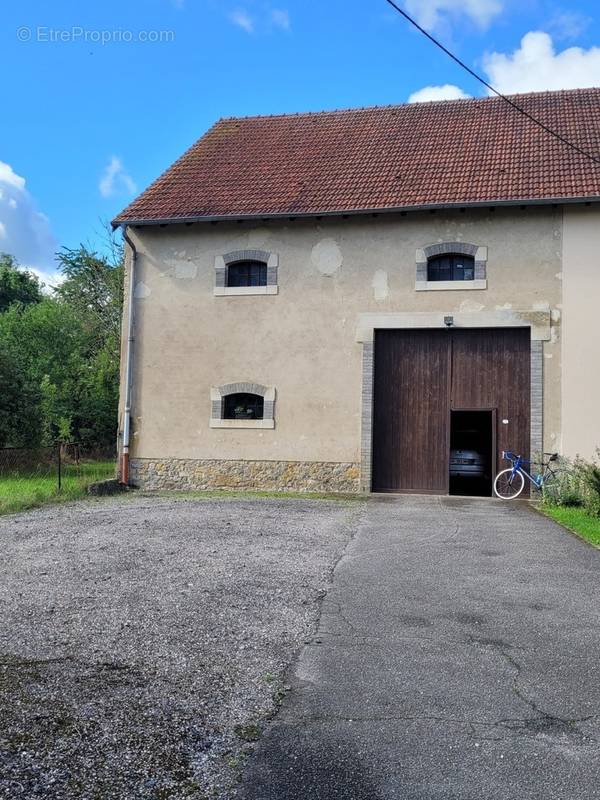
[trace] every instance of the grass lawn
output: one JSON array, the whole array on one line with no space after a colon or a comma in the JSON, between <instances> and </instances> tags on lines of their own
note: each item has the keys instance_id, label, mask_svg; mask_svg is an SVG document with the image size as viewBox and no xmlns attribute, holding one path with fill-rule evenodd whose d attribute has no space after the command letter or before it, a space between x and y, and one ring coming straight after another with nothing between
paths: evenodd
<instances>
[{"instance_id":1,"label":"grass lawn","mask_svg":"<svg viewBox=\"0 0 600 800\"><path fill-rule=\"evenodd\" d=\"M63 502L83 498L86 494L87 486L92 483L114 477L116 464L112 461L95 461L93 462L82 462L77 465L64 465L60 493L57 484L56 468L45 469L42 474L18 471L0 475L0 514L12 513L40 506L49 503Z\"/></svg>"},{"instance_id":2,"label":"grass lawn","mask_svg":"<svg viewBox=\"0 0 600 800\"><path fill-rule=\"evenodd\" d=\"M567 528L576 533L587 541L597 546L600 546L600 518L592 517L586 513L583 509L575 507L542 506L542 511L549 516Z\"/></svg>"}]
</instances>

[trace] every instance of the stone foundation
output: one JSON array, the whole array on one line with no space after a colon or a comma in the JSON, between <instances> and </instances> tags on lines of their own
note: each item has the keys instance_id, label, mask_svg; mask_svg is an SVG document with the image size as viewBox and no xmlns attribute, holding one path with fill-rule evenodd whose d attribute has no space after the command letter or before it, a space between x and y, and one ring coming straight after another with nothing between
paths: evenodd
<instances>
[{"instance_id":1,"label":"stone foundation","mask_svg":"<svg viewBox=\"0 0 600 800\"><path fill-rule=\"evenodd\" d=\"M268 490L279 491L355 493L360 492L360 471L358 463L267 461L173 459L140 459L132 458L130 462L130 484L146 490L175 490L186 491L220 489Z\"/></svg>"}]
</instances>

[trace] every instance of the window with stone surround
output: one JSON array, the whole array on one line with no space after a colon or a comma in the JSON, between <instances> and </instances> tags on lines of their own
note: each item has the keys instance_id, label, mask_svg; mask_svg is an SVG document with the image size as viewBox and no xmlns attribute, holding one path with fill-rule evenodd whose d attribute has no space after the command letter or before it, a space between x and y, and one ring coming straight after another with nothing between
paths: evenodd
<instances>
[{"instance_id":1,"label":"window with stone surround","mask_svg":"<svg viewBox=\"0 0 600 800\"><path fill-rule=\"evenodd\" d=\"M215 275L214 296L273 295L278 293L278 254L266 251L251 249L233 251L215 257Z\"/></svg>"},{"instance_id":2,"label":"window with stone surround","mask_svg":"<svg viewBox=\"0 0 600 800\"><path fill-rule=\"evenodd\" d=\"M446 242L430 245L416 251L416 280L415 287L416 291L433 290L474 290L487 288L487 247L465 242Z\"/></svg>"},{"instance_id":3,"label":"window with stone surround","mask_svg":"<svg viewBox=\"0 0 600 800\"><path fill-rule=\"evenodd\" d=\"M274 428L275 387L249 382L237 382L211 388L211 411L210 428Z\"/></svg>"}]
</instances>

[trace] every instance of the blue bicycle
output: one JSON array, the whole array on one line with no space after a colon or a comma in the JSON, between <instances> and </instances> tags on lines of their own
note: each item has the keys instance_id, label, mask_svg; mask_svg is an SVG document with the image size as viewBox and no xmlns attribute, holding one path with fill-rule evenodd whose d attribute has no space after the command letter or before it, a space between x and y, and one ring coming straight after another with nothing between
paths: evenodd
<instances>
[{"instance_id":1,"label":"blue bicycle","mask_svg":"<svg viewBox=\"0 0 600 800\"><path fill-rule=\"evenodd\" d=\"M509 451L503 451L501 457L511 462L512 466L498 473L494 482L494 492L500 498L506 500L517 498L522 492L527 478L538 490L542 490L547 483L556 477L558 471L552 467L558 460L558 453L542 453L547 459L541 458L541 472L534 476L522 465L532 463Z\"/></svg>"}]
</instances>

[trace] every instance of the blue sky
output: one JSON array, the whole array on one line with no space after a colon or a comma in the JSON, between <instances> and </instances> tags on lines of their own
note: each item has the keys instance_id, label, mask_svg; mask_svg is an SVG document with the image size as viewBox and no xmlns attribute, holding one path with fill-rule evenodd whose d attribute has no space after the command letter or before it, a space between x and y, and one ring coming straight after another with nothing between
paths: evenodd
<instances>
[{"instance_id":1,"label":"blue sky","mask_svg":"<svg viewBox=\"0 0 600 800\"><path fill-rule=\"evenodd\" d=\"M409 26L382 0L332 0L318 3L299 0L104 0L100 3L21 1L3 9L1 44L4 66L5 121L0 131L0 249L14 253L22 263L48 275L54 271L52 253L60 246L76 246L81 242L100 246L101 220L111 218L221 116L314 110L484 94L484 90ZM503 91L512 92L600 85L600 24L596 3L591 1L531 0L399 0L402 6Z\"/></svg>"}]
</instances>

